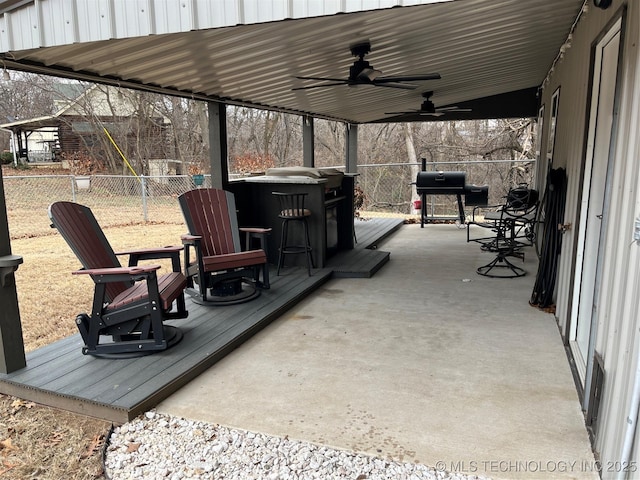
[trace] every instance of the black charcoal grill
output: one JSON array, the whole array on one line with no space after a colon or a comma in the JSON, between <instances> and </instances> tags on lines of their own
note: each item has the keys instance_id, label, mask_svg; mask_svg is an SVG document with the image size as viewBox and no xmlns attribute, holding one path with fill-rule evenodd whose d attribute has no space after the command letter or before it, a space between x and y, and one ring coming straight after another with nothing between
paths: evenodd
<instances>
[{"instance_id":1,"label":"black charcoal grill","mask_svg":"<svg viewBox=\"0 0 640 480\"><path fill-rule=\"evenodd\" d=\"M488 187L484 186L466 185L466 176L465 172L457 171L426 171L426 160L422 159L422 171L418 172L415 184L417 193L421 199L421 226L423 229L426 213L426 195L456 195L459 212L459 217L460 225L464 225L465 221L465 215L462 200L462 195L468 196L469 204L477 205L486 204L488 197Z\"/></svg>"},{"instance_id":2,"label":"black charcoal grill","mask_svg":"<svg viewBox=\"0 0 640 480\"><path fill-rule=\"evenodd\" d=\"M421 171L417 173L416 186L417 193L421 198L421 227L424 228L424 221L426 213L426 195L456 195L459 211L460 225L464 224L465 216L462 201L462 196L465 192L465 181L466 177L465 172L453 171L448 172L440 171L436 172L426 171Z\"/></svg>"}]
</instances>

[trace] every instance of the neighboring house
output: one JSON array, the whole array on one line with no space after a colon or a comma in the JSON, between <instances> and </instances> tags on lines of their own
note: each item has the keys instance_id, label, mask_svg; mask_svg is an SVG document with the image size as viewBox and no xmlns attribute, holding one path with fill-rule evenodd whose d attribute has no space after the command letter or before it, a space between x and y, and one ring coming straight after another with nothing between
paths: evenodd
<instances>
[{"instance_id":1,"label":"neighboring house","mask_svg":"<svg viewBox=\"0 0 640 480\"><path fill-rule=\"evenodd\" d=\"M16 152L17 158L27 162L61 162L65 155L83 151L105 164L119 165L118 152L108 136L118 141L118 148L128 156L135 158L142 156L139 152L128 145L140 145L139 139L143 139L145 160L166 158L171 152L170 142L166 140L167 129L171 126L168 119L153 109L147 109L148 115L140 115L136 93L109 86L62 83L54 86L58 98L53 100L57 111L53 115L21 120L1 125L0 129L12 131L12 149Z\"/></svg>"}]
</instances>

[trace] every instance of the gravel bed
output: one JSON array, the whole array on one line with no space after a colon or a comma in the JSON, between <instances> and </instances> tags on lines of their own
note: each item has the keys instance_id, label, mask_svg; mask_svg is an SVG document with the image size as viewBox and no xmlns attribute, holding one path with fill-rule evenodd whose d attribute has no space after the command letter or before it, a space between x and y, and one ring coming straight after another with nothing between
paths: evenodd
<instances>
[{"instance_id":1,"label":"gravel bed","mask_svg":"<svg viewBox=\"0 0 640 480\"><path fill-rule=\"evenodd\" d=\"M244 480L256 479L273 480L340 479L363 480L415 480L430 479L481 480L487 477L444 472L421 464L397 462L305 442L189 420L158 413L152 410L128 423L114 429L106 449L105 464L107 478L118 480L166 479L170 480L205 479Z\"/></svg>"}]
</instances>

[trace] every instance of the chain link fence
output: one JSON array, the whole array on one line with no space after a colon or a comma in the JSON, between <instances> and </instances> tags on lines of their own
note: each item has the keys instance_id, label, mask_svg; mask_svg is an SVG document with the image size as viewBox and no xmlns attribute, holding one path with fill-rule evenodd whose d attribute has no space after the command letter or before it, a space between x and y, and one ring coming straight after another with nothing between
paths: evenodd
<instances>
[{"instance_id":1,"label":"chain link fence","mask_svg":"<svg viewBox=\"0 0 640 480\"><path fill-rule=\"evenodd\" d=\"M210 187L211 181L210 175L196 176L174 176L142 177L97 175L86 177L67 175L47 175L45 176L7 176L3 178L10 234L12 239L40 236L53 233L47 211L50 204L57 201L75 201L91 208L102 227L144 223L148 222L161 223L184 223L177 199L180 194L199 186Z\"/></svg>"},{"instance_id":2,"label":"chain link fence","mask_svg":"<svg viewBox=\"0 0 640 480\"><path fill-rule=\"evenodd\" d=\"M177 199L179 195L193 188L211 186L211 175L177 176L145 176L141 177L97 175L86 177L67 175L43 175L39 176L4 176L4 185L10 234L12 239L35 237L53 233L47 213L48 206L55 201L74 201L90 207L103 227L145 223L164 223L183 224L183 219ZM359 210L360 217L377 216L398 216L420 218L413 202L417 199L414 182L416 173L422 168L416 164L377 164L373 165L360 165L356 185L362 192L363 203ZM531 184L534 170L532 161L481 161L453 163L427 163L427 170L466 171L466 184L489 185L489 204L500 204L509 189L520 183ZM458 213L456 196L427 196L427 215L440 218L447 217L456 220Z\"/></svg>"}]
</instances>

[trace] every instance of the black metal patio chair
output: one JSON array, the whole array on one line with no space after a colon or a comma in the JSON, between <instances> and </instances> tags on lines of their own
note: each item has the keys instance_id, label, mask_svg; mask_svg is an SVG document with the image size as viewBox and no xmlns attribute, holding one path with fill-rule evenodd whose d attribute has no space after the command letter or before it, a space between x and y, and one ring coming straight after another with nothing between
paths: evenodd
<instances>
[{"instance_id":1,"label":"black metal patio chair","mask_svg":"<svg viewBox=\"0 0 640 480\"><path fill-rule=\"evenodd\" d=\"M537 190L531 189L523 184L509 191L502 205L490 207L474 207L471 219L467 223L467 242L473 241L481 244L481 250L497 254L490 263L477 268L477 273L484 276L503 278L510 278L524 276L527 272L520 267L513 264L508 258L513 257L524 260L523 248L535 244L535 225L539 203L539 196ZM487 236L471 238L471 230L475 225L489 230L492 234Z\"/></svg>"}]
</instances>

